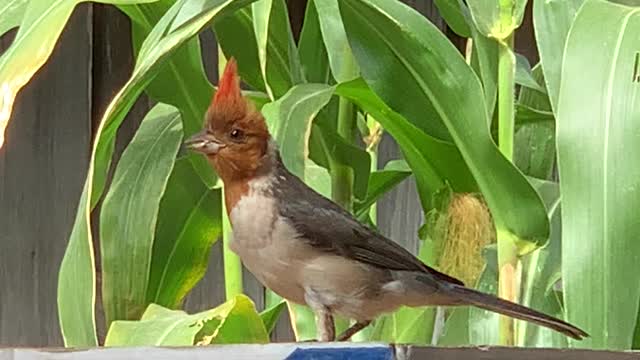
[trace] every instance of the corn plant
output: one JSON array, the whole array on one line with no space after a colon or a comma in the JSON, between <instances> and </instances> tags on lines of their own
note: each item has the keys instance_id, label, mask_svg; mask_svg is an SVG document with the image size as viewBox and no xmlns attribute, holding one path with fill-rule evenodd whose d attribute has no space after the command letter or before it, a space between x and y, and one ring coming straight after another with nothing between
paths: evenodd
<instances>
[{"instance_id":1,"label":"corn plant","mask_svg":"<svg viewBox=\"0 0 640 360\"><path fill-rule=\"evenodd\" d=\"M422 240L419 258L429 265L459 277L472 286L565 319L585 329L592 337L578 344L552 332L477 309L402 309L379 319L356 340L446 345L486 344L627 349L640 346L640 281L633 275L640 260L640 224L632 214L640 202L639 136L640 132L640 7L632 2L596 0L532 0L536 40L541 62L532 66L513 49L515 31L521 24L527 0L434 0L449 27L468 42L464 55L430 21L398 0L309 0L299 41L294 40L284 0L112 0L131 20L136 65L128 82L116 94L101 119L68 248L60 268L58 302L61 331L67 346L97 346L95 302L102 301L108 328L105 345L195 345L238 342L265 342L284 306L283 300L267 290L267 310L258 314L250 299L244 297L240 261L227 247L231 230L221 200L224 190L202 157L181 152L180 142L198 130L215 88L205 76L197 34L214 31L223 67L224 58L235 57L248 95L263 112L289 170L375 228L377 200L409 175L415 178L426 224L415 232ZM77 1L2 0L0 6L13 16L0 16L0 31L20 26L14 43L0 58L0 126L7 126L15 96L46 60ZM219 238L223 238L227 303L196 315L181 312L182 301L204 274L210 247ZM143 91L158 103L145 118L116 166L112 183L105 186L119 125ZM96 276L90 216L100 201L102 299L96 299ZM288 304L297 341L315 337L312 313L303 306ZM379 165L376 147L382 133L390 134L402 151L403 159Z\"/></svg>"}]
</instances>

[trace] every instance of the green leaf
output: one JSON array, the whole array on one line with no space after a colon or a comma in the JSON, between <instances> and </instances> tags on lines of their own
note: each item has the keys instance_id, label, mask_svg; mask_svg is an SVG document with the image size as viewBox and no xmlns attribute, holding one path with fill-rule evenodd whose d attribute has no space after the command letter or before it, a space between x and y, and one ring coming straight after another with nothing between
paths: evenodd
<instances>
[{"instance_id":1,"label":"green leaf","mask_svg":"<svg viewBox=\"0 0 640 360\"><path fill-rule=\"evenodd\" d=\"M325 168L316 164L316 163L309 159L306 160L305 167L305 183L317 192L325 197L330 198L331 196L331 177L328 170Z\"/></svg>"},{"instance_id":2,"label":"green leaf","mask_svg":"<svg viewBox=\"0 0 640 360\"><path fill-rule=\"evenodd\" d=\"M613 349L627 349L631 348L640 296L640 283L636 276L640 250L640 242L635 238L640 232L640 223L633 214L640 205L640 188L637 183L640 176L640 121L640 84L632 79L634 64L639 47L638 35L640 31L640 8L623 6L600 0L586 1L578 13L569 33L564 56L557 117L558 127L557 136L562 204L562 271L567 320L585 329L591 336L579 343L571 341L572 346ZM595 23L601 31L593 32Z\"/></svg>"},{"instance_id":3,"label":"green leaf","mask_svg":"<svg viewBox=\"0 0 640 360\"><path fill-rule=\"evenodd\" d=\"M444 186L445 182L449 181L456 191L465 192L477 189L474 179L455 146L451 144L435 139L424 133L400 115L392 110L374 93L367 86L361 79L338 85L336 90L337 94L350 100L366 112L371 114L398 143L408 164L414 172L421 201L423 208L430 209L431 194Z\"/></svg>"},{"instance_id":4,"label":"green leaf","mask_svg":"<svg viewBox=\"0 0 640 360\"><path fill-rule=\"evenodd\" d=\"M146 292L148 287L149 277L159 205L173 167L175 158L182 141L182 129L178 111L170 105L159 104L150 111L142 122L138 131L123 153L115 172L112 184L104 200L100 215L100 239L102 263L102 298L107 324L114 320L135 319L139 317L146 307Z\"/></svg>"},{"instance_id":5,"label":"green leaf","mask_svg":"<svg viewBox=\"0 0 640 360\"><path fill-rule=\"evenodd\" d=\"M471 31L464 15L463 10L468 11L465 4L460 0L433 0L438 9L439 13L445 20L448 26L457 34L462 37L471 37Z\"/></svg>"},{"instance_id":6,"label":"green leaf","mask_svg":"<svg viewBox=\"0 0 640 360\"><path fill-rule=\"evenodd\" d=\"M366 197L361 201L356 202L354 208L354 212L359 219L367 215L368 215L370 207L383 195L392 189L406 178L412 174L412 172L408 164L403 160L394 160L387 163L383 170L372 172L369 178Z\"/></svg>"},{"instance_id":7,"label":"green leaf","mask_svg":"<svg viewBox=\"0 0 640 360\"><path fill-rule=\"evenodd\" d=\"M218 329L211 329L204 333L198 334L203 337L199 344L205 345L212 344L243 344L252 343L265 344L269 342L269 336L260 316L256 311L255 307L252 301L244 295L240 294L235 297L234 311L229 312L229 313Z\"/></svg>"},{"instance_id":8,"label":"green leaf","mask_svg":"<svg viewBox=\"0 0 640 360\"><path fill-rule=\"evenodd\" d=\"M286 302L289 310L289 315L291 319L291 326L295 335L295 340L298 342L302 341L317 340L316 330L315 317L309 307L290 302ZM278 297L278 301L282 298Z\"/></svg>"},{"instance_id":9,"label":"green leaf","mask_svg":"<svg viewBox=\"0 0 640 360\"><path fill-rule=\"evenodd\" d=\"M260 67L267 93L272 100L278 99L283 95L294 85L303 82L299 57L290 26L287 8L284 0L260 0L252 4L252 15L255 37L257 42Z\"/></svg>"},{"instance_id":10,"label":"green leaf","mask_svg":"<svg viewBox=\"0 0 640 360\"><path fill-rule=\"evenodd\" d=\"M525 124L516 130L514 142L514 163L524 174L543 179L549 179L552 175L553 168L555 161L555 130L553 122L545 123L533 123Z\"/></svg>"},{"instance_id":11,"label":"green leaf","mask_svg":"<svg viewBox=\"0 0 640 360\"><path fill-rule=\"evenodd\" d=\"M470 307L468 315L468 319L469 343L477 345L499 345L499 316L497 313L475 307ZM498 292L498 257L496 245L489 245L484 250L485 268L480 277L477 284L476 289L484 293L492 294L497 296Z\"/></svg>"},{"instance_id":12,"label":"green leaf","mask_svg":"<svg viewBox=\"0 0 640 360\"><path fill-rule=\"evenodd\" d=\"M232 233L232 227L231 222L228 216L229 212L226 207L226 202L223 195L221 202L222 210L222 229L223 251L222 257L224 278L225 294L226 299L230 299L239 294L242 294L244 290L243 281L243 266L240 257L231 249ZM224 195L224 184L223 186L223 193Z\"/></svg>"},{"instance_id":13,"label":"green leaf","mask_svg":"<svg viewBox=\"0 0 640 360\"><path fill-rule=\"evenodd\" d=\"M180 0L166 13L142 46L131 77L125 85L116 95L106 111L97 128L85 184L78 208L77 216L61 266L58 285L58 301L60 324L66 346L92 346L96 344L94 311L95 291L95 276L90 218L90 213L103 193L106 176L110 163L118 127L137 98L172 53L206 26L212 20L249 3L250 0L233 1L229 0ZM175 16L182 6L204 10L194 14L193 18L174 31L168 31Z\"/></svg>"},{"instance_id":14,"label":"green leaf","mask_svg":"<svg viewBox=\"0 0 640 360\"><path fill-rule=\"evenodd\" d=\"M29 2L28 0L3 0L0 4L0 35L4 34L8 31L14 28L19 26Z\"/></svg>"},{"instance_id":15,"label":"green leaf","mask_svg":"<svg viewBox=\"0 0 640 360\"><path fill-rule=\"evenodd\" d=\"M499 45L497 41L483 35L474 28L471 30L473 38L472 65L477 62L474 70L481 81L483 90L486 107L488 112L487 121L491 124L497 99L498 62L499 57L498 55Z\"/></svg>"},{"instance_id":16,"label":"green leaf","mask_svg":"<svg viewBox=\"0 0 640 360\"><path fill-rule=\"evenodd\" d=\"M536 40L550 101L555 112L557 112L558 101L562 72L562 68L565 44L569 30L574 20L575 15L585 0L533 0L533 18Z\"/></svg>"},{"instance_id":17,"label":"green leaf","mask_svg":"<svg viewBox=\"0 0 640 360\"><path fill-rule=\"evenodd\" d=\"M299 44L299 49L300 59L308 82L321 83L332 85L337 84L333 76L331 70L328 51L324 43L320 23L314 2L309 0L305 16L305 21L300 35ZM329 126L337 131L339 101L339 97L333 97L330 101L328 105L321 110L317 117L316 123L323 126Z\"/></svg>"},{"instance_id":18,"label":"green leaf","mask_svg":"<svg viewBox=\"0 0 640 360\"><path fill-rule=\"evenodd\" d=\"M549 179L552 175L556 155L555 128L555 121L546 91L541 92L524 87L520 91L519 98L515 105L515 116L516 130L514 142L514 162L519 169L527 175L542 179ZM541 66L536 66L532 72L535 81L544 85Z\"/></svg>"},{"instance_id":19,"label":"green leaf","mask_svg":"<svg viewBox=\"0 0 640 360\"><path fill-rule=\"evenodd\" d=\"M344 82L352 80L358 76L358 70L350 48L339 11L338 0L313 0L318 16L322 36L328 55L331 70L335 79L339 82Z\"/></svg>"},{"instance_id":20,"label":"green leaf","mask_svg":"<svg viewBox=\"0 0 640 360\"><path fill-rule=\"evenodd\" d=\"M438 346L467 346L470 344L469 337L469 307L462 307L458 308L450 309L450 313L445 323L443 332L437 342Z\"/></svg>"},{"instance_id":21,"label":"green leaf","mask_svg":"<svg viewBox=\"0 0 640 360\"><path fill-rule=\"evenodd\" d=\"M384 314L375 319L370 326L371 329L366 340L372 342L381 342L390 341L387 339L393 339L395 335L394 334L395 326L393 314Z\"/></svg>"},{"instance_id":22,"label":"green leaf","mask_svg":"<svg viewBox=\"0 0 640 360\"><path fill-rule=\"evenodd\" d=\"M521 88L516 105L517 106L524 106L533 109L538 112L543 113L547 116L553 116L550 100L546 86L542 67L540 62L532 69L531 73L535 81L544 88L544 92L534 91L528 87Z\"/></svg>"},{"instance_id":23,"label":"green leaf","mask_svg":"<svg viewBox=\"0 0 640 360\"><path fill-rule=\"evenodd\" d=\"M519 27L522 21L526 5L527 0L501 0L497 1L475 0L467 0L468 6L477 29L484 35L488 37L500 40L505 40Z\"/></svg>"},{"instance_id":24,"label":"green leaf","mask_svg":"<svg viewBox=\"0 0 640 360\"><path fill-rule=\"evenodd\" d=\"M311 122L320 109L326 105L333 94L334 87L323 84L301 84L292 88L281 98L264 106L262 112L266 120L270 132L278 144L285 166L294 174L304 179L304 172L307 147L310 132Z\"/></svg>"},{"instance_id":25,"label":"green leaf","mask_svg":"<svg viewBox=\"0 0 640 360\"><path fill-rule=\"evenodd\" d=\"M176 162L160 205L153 247L152 258L146 297L148 303L152 303L171 308L176 308L181 305L183 299L204 275L206 271L211 247L218 239L222 232L221 216L221 189L210 189L201 181L188 159L182 158Z\"/></svg>"},{"instance_id":26,"label":"green leaf","mask_svg":"<svg viewBox=\"0 0 640 360\"><path fill-rule=\"evenodd\" d=\"M88 192L89 183L86 181L81 198L68 245L59 270L57 296L58 314L62 336L66 347L94 346L98 344L96 332L95 311L95 291L96 281L94 252L91 238L90 219Z\"/></svg>"},{"instance_id":27,"label":"green leaf","mask_svg":"<svg viewBox=\"0 0 640 360\"><path fill-rule=\"evenodd\" d=\"M549 242L543 247L533 252L522 259L524 269L522 283L524 284L521 299L522 304L556 317L563 318L564 316L558 296L552 287L561 278L562 226L560 208L560 189L557 183L531 178L530 180L545 203L550 218L551 230ZM521 346L542 347L567 347L567 337L552 330L526 322L518 322L518 335L517 344Z\"/></svg>"},{"instance_id":28,"label":"green leaf","mask_svg":"<svg viewBox=\"0 0 640 360\"><path fill-rule=\"evenodd\" d=\"M532 328L532 329L527 332L525 337L522 341L523 346L545 348L568 348L568 338L561 334L545 327L537 327L534 325L527 323L523 324ZM554 290L550 290L540 304L536 306L536 310L541 311L549 315L562 319L564 316L564 311L562 305L562 293Z\"/></svg>"},{"instance_id":29,"label":"green leaf","mask_svg":"<svg viewBox=\"0 0 640 360\"><path fill-rule=\"evenodd\" d=\"M106 347L159 346L184 346L216 344L268 343L268 335L263 324L250 299L242 294L215 308L199 313L190 315L182 311L170 310L155 304L150 304L139 321L116 321L111 325L105 341Z\"/></svg>"},{"instance_id":30,"label":"green leaf","mask_svg":"<svg viewBox=\"0 0 640 360\"><path fill-rule=\"evenodd\" d=\"M535 108L529 106L521 103L516 103L515 107L516 113L516 125L519 126L530 124L539 124L554 125L555 121L555 117L551 111L542 110Z\"/></svg>"},{"instance_id":31,"label":"green leaf","mask_svg":"<svg viewBox=\"0 0 640 360\"><path fill-rule=\"evenodd\" d=\"M527 58L520 54L515 54L516 62L515 76L515 80L516 84L532 89L536 90L540 92L545 92L545 88L540 85L535 79L532 74L532 70Z\"/></svg>"},{"instance_id":32,"label":"green leaf","mask_svg":"<svg viewBox=\"0 0 640 360\"><path fill-rule=\"evenodd\" d=\"M303 74L307 81L314 83L322 83L329 84L333 80L332 78L327 51L323 42L317 10L313 1L308 1L305 14L303 25L301 30L298 44L300 60Z\"/></svg>"},{"instance_id":33,"label":"green leaf","mask_svg":"<svg viewBox=\"0 0 640 360\"><path fill-rule=\"evenodd\" d=\"M477 307L464 307L451 309L442 335L438 341L438 345L443 346L452 346L485 345L498 344L499 318L498 314L478 308ZM491 246L484 249L484 254L486 265L478 281L477 289L483 292L493 294L497 293L498 276L497 267L497 253L495 245Z\"/></svg>"},{"instance_id":34,"label":"green leaf","mask_svg":"<svg viewBox=\"0 0 640 360\"><path fill-rule=\"evenodd\" d=\"M368 152L361 148L348 142L343 138L337 134L335 130L325 124L321 127L317 122L313 124L309 141L309 157L319 165L333 172L335 164L345 165L353 169L354 177L354 184L353 194L356 199L362 199L366 196L371 165L371 158Z\"/></svg>"},{"instance_id":35,"label":"green leaf","mask_svg":"<svg viewBox=\"0 0 640 360\"><path fill-rule=\"evenodd\" d=\"M44 1L29 1L26 8L18 2L11 2L6 9L4 4L0 4L0 18L6 28L14 27L21 13L23 14L20 24L20 28L12 44L0 57L0 148L4 142L4 131L10 119L14 102L19 91L32 77L48 59L67 21L76 5L80 4L84 0L67 0L54 2ZM156 0L103 0L98 2L117 4L127 4L143 2L151 2Z\"/></svg>"},{"instance_id":36,"label":"green leaf","mask_svg":"<svg viewBox=\"0 0 640 360\"><path fill-rule=\"evenodd\" d=\"M343 16L347 16L352 20L344 24L364 79L371 87L391 108L408 117L417 111L423 114L421 121L425 121L424 114L428 112L428 102L434 106L475 179L488 204L498 228L519 238L520 252L530 251L534 246L543 244L548 237L549 225L543 205L534 190L519 171L501 154L492 139L488 127L487 111L483 100L481 84L457 50L436 27L411 8L401 3L376 0L346 0L340 3ZM445 177L453 183L453 177ZM385 123L384 128L392 132ZM417 181L420 174L415 173Z\"/></svg>"},{"instance_id":37,"label":"green leaf","mask_svg":"<svg viewBox=\"0 0 640 360\"><path fill-rule=\"evenodd\" d=\"M175 106L180 110L182 119L185 138L201 130L203 119L212 95L213 89L207 78L202 62L199 38L194 37L177 50L145 89L146 93L154 100ZM137 57L142 44L153 28L176 0L161 0L152 4L124 5L119 7L132 20L132 35L134 52ZM189 159L206 184L210 187L214 187L216 183L216 175L204 157L191 155Z\"/></svg>"},{"instance_id":38,"label":"green leaf","mask_svg":"<svg viewBox=\"0 0 640 360\"><path fill-rule=\"evenodd\" d=\"M267 309L260 313L261 319L265 327L267 334L271 334L271 333L276 326L282 312L286 307L286 301L280 301L275 305Z\"/></svg>"},{"instance_id":39,"label":"green leaf","mask_svg":"<svg viewBox=\"0 0 640 360\"><path fill-rule=\"evenodd\" d=\"M335 84L335 80L332 76L327 52L322 37L318 15L315 5L313 1L309 1L306 8L305 17L299 40L299 54L303 73L307 81L312 83ZM336 131L337 123L339 97L332 97L329 102L324 108L320 110L314 123L324 128L328 127ZM315 126L312 128L310 156L315 158L321 149L315 149L313 139L318 137L313 135L317 129Z\"/></svg>"},{"instance_id":40,"label":"green leaf","mask_svg":"<svg viewBox=\"0 0 640 360\"><path fill-rule=\"evenodd\" d=\"M260 63L258 52L257 42L253 27L253 15L250 7L245 7L215 22L214 27L216 39L226 58L234 57L237 62L239 75L243 81L255 89L262 91L266 91L264 82L260 68ZM271 46L279 39L269 38L267 40Z\"/></svg>"},{"instance_id":41,"label":"green leaf","mask_svg":"<svg viewBox=\"0 0 640 360\"><path fill-rule=\"evenodd\" d=\"M556 182L546 180L533 177L528 177L528 180L533 186L545 205L548 215L550 218L559 210L560 200L560 191L559 184Z\"/></svg>"},{"instance_id":42,"label":"green leaf","mask_svg":"<svg viewBox=\"0 0 640 360\"><path fill-rule=\"evenodd\" d=\"M633 342L632 349L639 349L640 347L640 317L639 317L636 325L633 338Z\"/></svg>"},{"instance_id":43,"label":"green leaf","mask_svg":"<svg viewBox=\"0 0 640 360\"><path fill-rule=\"evenodd\" d=\"M434 307L424 309L403 307L394 313L396 328L396 333L393 342L404 344L413 344L430 345L432 340L433 328L436 311Z\"/></svg>"},{"instance_id":44,"label":"green leaf","mask_svg":"<svg viewBox=\"0 0 640 360\"><path fill-rule=\"evenodd\" d=\"M105 347L132 346L185 346L194 344L196 335L202 330L204 326L219 325L221 321L217 318L208 314L193 315L189 315L182 311L167 309L155 304L150 304L139 321L117 321L113 322L106 337Z\"/></svg>"}]
</instances>

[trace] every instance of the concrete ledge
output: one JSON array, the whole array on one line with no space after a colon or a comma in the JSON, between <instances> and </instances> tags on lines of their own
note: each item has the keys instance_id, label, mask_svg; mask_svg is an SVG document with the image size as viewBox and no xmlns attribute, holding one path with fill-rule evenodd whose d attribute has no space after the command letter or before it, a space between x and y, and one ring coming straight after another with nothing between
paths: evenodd
<instances>
[{"instance_id":1,"label":"concrete ledge","mask_svg":"<svg viewBox=\"0 0 640 360\"><path fill-rule=\"evenodd\" d=\"M179 360L255 360L259 359L272 360L309 360L313 359L326 360L332 359L343 360L460 360L464 359L493 360L536 360L540 359L551 360L640 360L640 352L624 352L558 349L537 349L490 347L476 347L454 348L403 346L369 343L362 344L342 343L286 343L262 345L229 345L219 346L174 348L168 347L103 348L83 349L66 349L60 348L32 349L28 348L0 349L0 360L136 360L140 359Z\"/></svg>"},{"instance_id":2,"label":"concrete ledge","mask_svg":"<svg viewBox=\"0 0 640 360\"><path fill-rule=\"evenodd\" d=\"M441 347L419 347L413 346L403 347L396 347L396 359L401 360L420 360L424 359L433 360L460 360L464 359L483 360L593 360L640 360L640 352L636 351L619 352L573 349L518 348L498 347L453 347L449 348Z\"/></svg>"}]
</instances>

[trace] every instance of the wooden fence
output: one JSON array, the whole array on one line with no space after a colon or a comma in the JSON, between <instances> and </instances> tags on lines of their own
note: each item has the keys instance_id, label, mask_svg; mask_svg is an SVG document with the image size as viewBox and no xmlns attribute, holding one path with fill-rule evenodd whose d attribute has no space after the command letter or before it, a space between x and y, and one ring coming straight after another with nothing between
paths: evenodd
<instances>
[{"instance_id":1,"label":"wooden fence","mask_svg":"<svg viewBox=\"0 0 640 360\"><path fill-rule=\"evenodd\" d=\"M98 121L113 96L129 77L133 64L128 18L112 6L84 3L75 9L50 59L18 96L7 132L5 145L0 151L0 346L60 346L62 342L58 326L56 296L58 269L66 247L87 170L93 136ZM378 221L383 233L415 252L418 245L416 232L422 222L423 216L413 180L408 179L386 196L379 206ZM186 300L187 311L205 310L222 302L224 297L221 246L220 241L213 247L207 274ZM131 139L139 123L152 104L146 96L141 96L119 130L114 164L126 143ZM529 11L517 37L516 50L525 55L534 63L537 59ZM465 45L447 29L431 0L404 0L427 16L461 48ZM211 79L217 79L215 38L210 30L201 35L207 71ZM294 32L299 31L307 0L287 0ZM263 307L263 289L251 275L245 273L245 289L259 307ZM386 136L380 147L380 163L400 157L398 149L392 140ZM283 318L275 331L274 340L285 341L293 339L287 318ZM13 31L0 38L0 53L8 47L15 35Z\"/></svg>"}]
</instances>

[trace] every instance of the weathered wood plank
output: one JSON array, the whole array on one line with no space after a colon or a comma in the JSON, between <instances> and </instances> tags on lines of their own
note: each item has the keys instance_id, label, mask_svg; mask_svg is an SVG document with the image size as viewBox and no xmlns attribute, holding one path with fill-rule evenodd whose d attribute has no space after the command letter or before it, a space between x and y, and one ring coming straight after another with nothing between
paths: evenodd
<instances>
[{"instance_id":1,"label":"weathered wood plank","mask_svg":"<svg viewBox=\"0 0 640 360\"><path fill-rule=\"evenodd\" d=\"M90 150L91 126L90 76L91 72L91 4L76 7L50 59L18 95L11 122L7 131L6 142L0 153L0 344L37 346L60 345L61 339L58 326L56 297L58 268L65 250L85 178Z\"/></svg>"},{"instance_id":2,"label":"weathered wood plank","mask_svg":"<svg viewBox=\"0 0 640 360\"><path fill-rule=\"evenodd\" d=\"M416 253L419 249L420 245L420 241L417 235L418 230L424 221L424 214L420 203L414 178L411 176L385 195L378 204L377 220L380 231L386 236L402 245L411 252ZM390 160L403 158L395 141L387 134L385 134L379 146L379 166L383 167L385 163Z\"/></svg>"}]
</instances>

